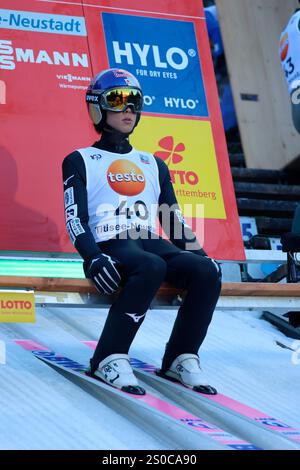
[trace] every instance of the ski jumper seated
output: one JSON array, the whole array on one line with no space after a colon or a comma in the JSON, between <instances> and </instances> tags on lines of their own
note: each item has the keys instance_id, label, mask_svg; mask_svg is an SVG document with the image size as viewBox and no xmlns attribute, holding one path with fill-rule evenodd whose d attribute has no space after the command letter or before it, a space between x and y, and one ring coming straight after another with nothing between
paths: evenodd
<instances>
[{"instance_id":1,"label":"ski jumper seated","mask_svg":"<svg viewBox=\"0 0 300 470\"><path fill-rule=\"evenodd\" d=\"M63 172L66 226L71 240L84 261L85 275L94 283L100 294L112 294L121 288L117 297L111 306L94 354L90 361L90 375L118 388L134 394L145 394L144 388L140 387L129 362L129 349L153 299L161 284L165 281L187 292L180 307L164 352L160 373L189 387L208 394L215 394L216 390L208 383L200 366L198 351L206 335L221 289L221 271L218 263L207 256L190 227L186 224L176 199L168 168L164 161L150 153L132 148L128 138L140 121L143 104L143 92L137 79L128 71L117 69L107 69L95 76L87 90L86 99L89 115L96 130L102 137L87 148L76 149L63 160ZM156 227L157 216L169 241L158 235Z\"/></svg>"}]
</instances>

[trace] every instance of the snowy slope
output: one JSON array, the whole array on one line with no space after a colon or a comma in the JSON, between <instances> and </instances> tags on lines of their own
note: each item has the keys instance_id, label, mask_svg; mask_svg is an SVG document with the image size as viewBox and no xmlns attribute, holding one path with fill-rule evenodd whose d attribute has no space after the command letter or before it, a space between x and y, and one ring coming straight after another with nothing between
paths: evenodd
<instances>
[{"instance_id":1,"label":"snowy slope","mask_svg":"<svg viewBox=\"0 0 300 470\"><path fill-rule=\"evenodd\" d=\"M0 324L0 340L5 341L7 352L7 363L0 366L0 449L167 449L172 448L168 439L154 434L135 423L128 421L117 412L88 394L12 342L13 339L29 339L37 341L54 350L80 362L88 362L91 352L87 347L81 344L81 340L97 340L105 319L105 310L83 308L57 307L37 308L37 324ZM211 382L219 391L258 409L295 427L300 428L299 394L300 390L300 366L292 363L292 351L278 347L276 340L291 346L293 342L260 318L260 314L253 312L225 312L217 311L200 354L202 365ZM131 348L131 356L159 365L175 316L175 310L150 310Z\"/></svg>"}]
</instances>

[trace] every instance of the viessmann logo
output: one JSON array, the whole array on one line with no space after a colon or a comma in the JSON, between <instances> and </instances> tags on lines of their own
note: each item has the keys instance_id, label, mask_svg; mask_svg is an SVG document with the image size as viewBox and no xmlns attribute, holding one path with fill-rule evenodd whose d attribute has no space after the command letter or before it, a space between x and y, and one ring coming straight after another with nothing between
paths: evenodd
<instances>
[{"instance_id":1,"label":"viessmann logo","mask_svg":"<svg viewBox=\"0 0 300 470\"><path fill-rule=\"evenodd\" d=\"M23 11L10 10L6 9L0 9L0 28L37 32L59 34L68 35L83 36L87 35L85 23L85 19L82 17L62 15Z\"/></svg>"},{"instance_id":2,"label":"viessmann logo","mask_svg":"<svg viewBox=\"0 0 300 470\"><path fill-rule=\"evenodd\" d=\"M16 68L16 62L25 63L40 64L45 63L51 65L59 65L79 67L83 67L88 68L89 66L87 53L80 54L76 52L67 52L53 51L26 49L13 46L13 42L9 40L0 40L0 69L13 70Z\"/></svg>"}]
</instances>

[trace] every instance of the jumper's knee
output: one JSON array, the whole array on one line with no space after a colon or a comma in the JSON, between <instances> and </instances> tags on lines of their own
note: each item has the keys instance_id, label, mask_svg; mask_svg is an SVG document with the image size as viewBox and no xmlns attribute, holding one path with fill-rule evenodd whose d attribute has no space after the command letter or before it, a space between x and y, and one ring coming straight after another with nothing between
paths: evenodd
<instances>
[{"instance_id":1,"label":"jumper's knee","mask_svg":"<svg viewBox=\"0 0 300 470\"><path fill-rule=\"evenodd\" d=\"M152 255L144 259L143 266L144 272L145 278L149 277L152 279L156 279L161 281L165 278L167 267L167 265L165 261L161 258L157 256Z\"/></svg>"},{"instance_id":2,"label":"jumper's knee","mask_svg":"<svg viewBox=\"0 0 300 470\"><path fill-rule=\"evenodd\" d=\"M220 266L216 261L209 258L199 256L196 260L194 257L191 267L192 275L196 282L202 282L206 285L220 285L222 275Z\"/></svg>"}]
</instances>

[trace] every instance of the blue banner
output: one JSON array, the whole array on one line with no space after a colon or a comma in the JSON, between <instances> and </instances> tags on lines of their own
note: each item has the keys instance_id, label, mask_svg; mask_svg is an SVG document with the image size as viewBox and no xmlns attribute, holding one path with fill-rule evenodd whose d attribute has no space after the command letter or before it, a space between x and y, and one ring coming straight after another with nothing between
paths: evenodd
<instances>
[{"instance_id":1,"label":"blue banner","mask_svg":"<svg viewBox=\"0 0 300 470\"><path fill-rule=\"evenodd\" d=\"M208 110L195 33L194 26L191 22L106 13L102 13L102 17L106 42L109 66L126 69L135 75L139 80L145 95L145 104L144 111L160 114L200 117L208 117Z\"/></svg>"}]
</instances>

